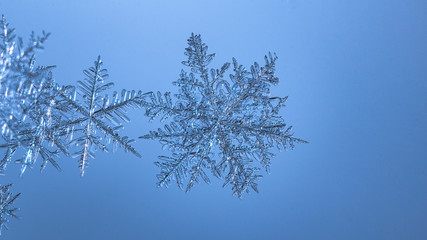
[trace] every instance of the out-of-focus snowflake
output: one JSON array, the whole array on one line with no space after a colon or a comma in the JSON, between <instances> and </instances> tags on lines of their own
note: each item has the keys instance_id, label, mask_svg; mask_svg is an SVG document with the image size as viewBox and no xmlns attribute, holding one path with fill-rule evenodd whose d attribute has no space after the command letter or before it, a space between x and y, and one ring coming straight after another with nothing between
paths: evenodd
<instances>
[{"instance_id":1,"label":"out-of-focus snowflake","mask_svg":"<svg viewBox=\"0 0 427 240\"><path fill-rule=\"evenodd\" d=\"M18 38L14 35L14 29L10 27L3 16L0 25L0 122L1 132L0 147L6 150L0 161L0 173L4 173L8 164L16 153L21 153L22 157L17 157L16 162L21 164L21 176L28 167L32 167L40 155L42 159L41 169L44 169L49 161L56 169L61 170L55 159L60 152L68 156L75 146L81 149L73 155L79 157L79 166L83 177L89 158L93 158L96 149L107 150L109 145L114 149L121 146L125 151L129 151L140 157L136 150L131 146L132 140L127 137L118 135L118 129L122 127L121 122L130 120L126 115L127 109L131 107L142 107L144 95L140 92L122 90L121 95L114 93L112 99L107 95L101 95L114 84L104 82L108 76L107 70L102 68L102 62L100 56L95 62L95 66L83 71L86 76L84 80L78 82L78 87L68 86L59 86L52 77L51 67L34 67L35 51L41 49L49 34L43 32L42 38L31 34L28 46L24 46L22 39ZM77 93L82 97L82 102L76 98Z\"/></svg>"},{"instance_id":2,"label":"out-of-focus snowflake","mask_svg":"<svg viewBox=\"0 0 427 240\"><path fill-rule=\"evenodd\" d=\"M277 57L271 53L265 56L265 66L260 66L255 62L248 71L233 58L233 73L229 75L229 81L224 76L231 64L226 62L219 70L207 67L216 54L208 54L208 48L199 35L192 35L189 39L185 54L189 58L182 63L191 69L190 74L182 70L178 80L173 84L179 87L179 93L175 95L177 99L174 104L169 93L163 94L151 94L151 101L147 103L146 115L153 119L160 115L162 119L173 118L162 128L140 137L144 139L158 139L164 146L172 151L172 156L160 156L160 161L155 164L162 169L158 176L159 186L166 186L173 179L181 189L186 185L186 191L190 190L201 178L208 184L210 181L206 171L210 171L214 176L224 180L224 187L231 183L233 192L241 199L243 193L249 192L250 187L258 193L257 182L262 176L258 171L262 168L269 172L271 158L274 157L273 148L286 149L294 147L295 143L306 143L306 141L294 137L290 127L279 114L279 109L285 105L286 97L270 97L270 86L278 84L278 79L275 75L275 66Z\"/></svg>"},{"instance_id":3,"label":"out-of-focus snowflake","mask_svg":"<svg viewBox=\"0 0 427 240\"><path fill-rule=\"evenodd\" d=\"M8 184L6 185L0 185L0 234L1 236L1 231L3 228L7 229L8 217L10 216L15 218L19 218L15 215L15 211L18 209L12 207L13 204L20 194L20 193L13 195L9 190L9 189L12 185L13 184Z\"/></svg>"},{"instance_id":4,"label":"out-of-focus snowflake","mask_svg":"<svg viewBox=\"0 0 427 240\"><path fill-rule=\"evenodd\" d=\"M41 49L49 34L44 32L41 37L36 37L34 33L31 34L28 44L24 46L22 38L16 38L13 27L11 29L3 16L0 22L0 138L0 147L6 150L3 156L0 160L0 173L4 173L5 169L12 158L20 149L24 156L15 160L21 164L21 175L28 166L32 167L39 154L43 159L43 166L49 161L58 166L52 157L57 153L48 149L46 145L48 137L46 130L52 103L54 100L56 88L52 78L50 70L54 66L48 67L34 67L35 59L35 52Z\"/></svg>"},{"instance_id":5,"label":"out-of-focus snowflake","mask_svg":"<svg viewBox=\"0 0 427 240\"><path fill-rule=\"evenodd\" d=\"M140 157L139 153L131 146L132 140L125 136L118 135L118 131L122 126L121 122L128 122L127 112L128 108L143 107L145 94L139 92L122 90L121 94L114 92L112 97L103 94L114 84L104 82L108 76L107 70L102 68L102 62L100 56L95 62L95 66L83 71L86 76L84 80L78 82L77 87L69 86L60 86L54 81L51 71L52 67L35 67L35 54L37 50L41 50L49 34L43 32L42 37L37 37L32 32L28 44L24 45L22 39L15 36L14 29L10 27L3 16L0 22L0 149L5 150L0 160L0 174L5 174L6 169L13 158L21 167L21 176L29 167L33 167L38 158L42 157L41 170L45 168L48 162L60 171L59 165L55 159L61 152L68 157L73 151L75 156L79 157L79 166L83 175L88 164L88 160L94 156L94 152L98 149L105 151L122 147L125 151L129 151ZM15 217L14 210L10 206L19 194L13 195L8 191L11 185L0 186L1 205L0 220L0 229L6 225L8 215ZM77 94L82 97L77 99ZM79 151L74 152L77 147Z\"/></svg>"}]
</instances>

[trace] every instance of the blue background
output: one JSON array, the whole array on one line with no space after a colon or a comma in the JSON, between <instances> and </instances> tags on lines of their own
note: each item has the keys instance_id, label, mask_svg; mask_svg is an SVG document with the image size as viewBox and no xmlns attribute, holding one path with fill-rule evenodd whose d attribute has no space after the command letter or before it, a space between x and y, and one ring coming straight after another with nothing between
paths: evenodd
<instances>
[{"instance_id":1,"label":"blue background","mask_svg":"<svg viewBox=\"0 0 427 240\"><path fill-rule=\"evenodd\" d=\"M308 140L310 144L298 145L294 151L279 153L273 160L272 173L260 183L260 194L250 194L240 200L232 196L230 189L221 189L219 180L210 185L200 184L187 195L173 185L168 189L156 188L155 174L159 171L152 163L162 151L159 143L138 141L135 145L143 155L142 160L122 152L97 154L84 178L80 179L76 159L59 159L63 172L59 173L50 165L41 175L36 167L18 179L18 167L9 168L7 176L0 178L1 183L14 182L14 192L23 192L16 204L20 209L21 220L11 220L3 239L292 239L427 239L427 2L420 0L355 1L251 0L233 1L169 0L147 1L77 0L69 1L47 0L40 1L1 0L0 9L21 36L28 36L31 30L52 32L45 51L38 54L38 65L58 65L53 75L61 84L74 84L83 77L82 70L92 65L97 56L101 54L117 89L176 91L171 82L177 79L187 39L192 32L199 33L217 56L212 66L219 67L234 56L247 67L255 61L262 62L265 52L274 51L279 57L277 74L281 81L272 95L289 96L287 107L282 113L295 130L296 136ZM132 122L126 126L125 133L136 138L159 124L149 124L142 111L131 111Z\"/></svg>"}]
</instances>

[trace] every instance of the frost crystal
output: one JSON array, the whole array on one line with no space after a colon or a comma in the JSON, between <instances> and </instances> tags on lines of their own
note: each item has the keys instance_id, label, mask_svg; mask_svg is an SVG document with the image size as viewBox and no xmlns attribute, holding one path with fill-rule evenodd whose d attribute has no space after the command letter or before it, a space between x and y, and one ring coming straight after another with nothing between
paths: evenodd
<instances>
[{"instance_id":1,"label":"frost crystal","mask_svg":"<svg viewBox=\"0 0 427 240\"><path fill-rule=\"evenodd\" d=\"M7 229L8 217L11 216L15 218L19 218L13 213L18 209L16 208L12 208L12 205L16 199L20 194L21 193L14 195L9 191L9 189L12 185L13 184L9 184L5 185L0 185L0 234L1 236L1 231L3 228Z\"/></svg>"},{"instance_id":2,"label":"frost crystal","mask_svg":"<svg viewBox=\"0 0 427 240\"><path fill-rule=\"evenodd\" d=\"M265 66L260 66L255 62L248 71L233 58L233 73L229 75L229 81L224 76L231 64L226 62L219 70L208 67L215 55L207 53L208 48L199 35L192 35L189 39L185 54L189 58L183 64L191 69L190 74L182 70L178 80L173 84L179 87L179 93L175 95L177 99L174 104L169 93L163 94L151 94L151 101L147 103L146 115L153 119L161 114L163 120L169 117L173 119L162 128L140 137L144 139L158 139L164 146L172 151L172 156L159 156L160 161L154 163L162 169L158 176L159 186L166 186L173 179L181 189L186 185L186 191L190 190L202 178L206 183L210 182L207 171L211 172L214 176L224 180L224 187L231 183L233 192L240 198L244 192L248 193L250 188L258 193L257 182L261 177L259 170L263 167L269 174L270 160L274 155L272 151L274 147L281 149L293 148L295 143L306 143L306 141L294 137L290 127L279 114L279 109L285 105L286 97L270 97L270 86L278 84L278 79L275 75L275 65L277 57L271 53L265 57Z\"/></svg>"}]
</instances>

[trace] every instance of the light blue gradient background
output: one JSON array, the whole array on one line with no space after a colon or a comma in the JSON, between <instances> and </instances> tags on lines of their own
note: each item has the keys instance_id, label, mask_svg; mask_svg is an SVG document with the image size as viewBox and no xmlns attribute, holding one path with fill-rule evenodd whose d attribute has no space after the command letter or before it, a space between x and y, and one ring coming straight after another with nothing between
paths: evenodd
<instances>
[{"instance_id":1,"label":"light blue gradient background","mask_svg":"<svg viewBox=\"0 0 427 240\"><path fill-rule=\"evenodd\" d=\"M97 154L84 178L80 179L76 159L59 159L64 172L59 173L50 165L42 175L37 168L29 171L20 180L17 167L10 168L7 176L0 178L1 183L14 182L14 192L23 192L16 204L20 209L21 220L12 220L2 238L15 240L44 239L242 239L427 239L427 2L422 0L380 1L316 1L294 0L191 1L177 0L140 1L82 0L65 1L51 0L35 1L1 0L0 9L21 36L28 36L31 30L52 32L45 51L38 54L38 65L58 65L53 75L61 84L74 84L83 77L82 70L90 66L97 56L101 55L117 88L170 91L176 90L171 83L178 78L187 37L193 32L202 34L203 39L218 56L212 66L219 67L234 56L247 67L256 60L262 63L265 52L274 51L279 57L277 74L281 81L272 95L289 96L288 105L282 113L294 129L297 136L310 141L308 145L298 145L294 151L279 153L273 160L272 173L260 182L260 194L249 194L241 201L231 195L231 189L222 189L218 180L211 185L200 184L187 195L173 185L168 189L160 189L155 186L157 169L152 163L157 155L164 154L159 143L137 141L136 146L143 156L142 160L122 152ZM132 122L126 126L125 132L135 138L158 124L149 124L142 111L131 111Z\"/></svg>"}]
</instances>

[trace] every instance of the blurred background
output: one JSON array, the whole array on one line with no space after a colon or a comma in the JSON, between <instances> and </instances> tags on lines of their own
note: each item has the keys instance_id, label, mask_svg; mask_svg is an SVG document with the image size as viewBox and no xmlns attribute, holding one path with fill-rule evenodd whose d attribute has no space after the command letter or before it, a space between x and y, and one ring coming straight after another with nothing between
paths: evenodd
<instances>
[{"instance_id":1,"label":"blurred background","mask_svg":"<svg viewBox=\"0 0 427 240\"><path fill-rule=\"evenodd\" d=\"M153 163L162 152L160 144L154 141L138 141L135 145L142 155L141 159L120 150L113 153L98 152L84 178L80 178L76 159L59 158L63 173L49 165L41 175L38 168L30 169L19 179L18 166L10 167L6 176L0 177L0 184L14 182L13 192L23 192L15 205L20 208L20 220L12 220L1 238L18 240L41 239L229 239L427 239L427 2L419 0L338 1L278 0L205 1L201 0L158 1L124 0L61 1L1 0L0 11L25 40L32 30L39 34L43 30L52 33L45 50L37 55L38 65L56 65L54 77L60 84L74 84L83 78L82 70L91 66L98 55L102 57L116 88L149 91L177 91L171 83L179 77L186 40L192 32L201 34L203 39L217 56L211 66L218 67L233 57L248 68L255 60L262 63L264 54L271 50L279 56L277 74L281 81L271 95L290 96L283 113L288 123L294 126L295 135L311 143L298 146L292 151L278 153L272 162L271 174L262 180L259 187L260 194L245 195L242 201L231 195L231 188L222 189L220 181L213 179L211 186L201 183L186 195L173 184L167 189L157 188L155 175L159 170ZM142 109L130 112L132 122L125 126L124 132L135 139L159 124L148 122Z\"/></svg>"}]
</instances>

